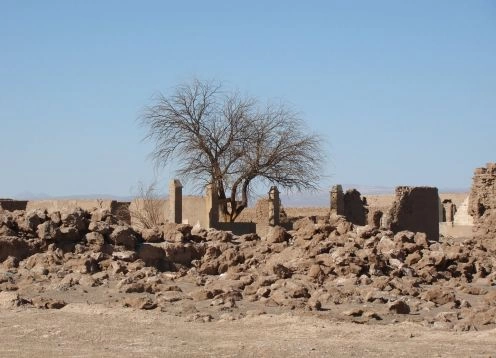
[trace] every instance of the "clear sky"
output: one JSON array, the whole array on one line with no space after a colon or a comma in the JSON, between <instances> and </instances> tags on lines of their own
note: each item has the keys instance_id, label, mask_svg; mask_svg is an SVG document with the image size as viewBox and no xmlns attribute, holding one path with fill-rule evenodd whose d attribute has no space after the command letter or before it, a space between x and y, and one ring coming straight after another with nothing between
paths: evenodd
<instances>
[{"instance_id":1,"label":"clear sky","mask_svg":"<svg viewBox=\"0 0 496 358\"><path fill-rule=\"evenodd\" d=\"M220 80L242 92L263 99L284 99L300 112L311 130L320 133L328 142L327 151L331 161L325 171L331 176L322 183L323 188L338 182L374 186L429 185L445 188L469 188L474 168L496 159L496 1L441 1L177 1L18 1L0 0L0 197L11 197L26 191L52 195L97 194L129 195L138 181L149 181L155 175L152 162L146 158L152 144L141 141L145 130L137 125L136 117L158 90L166 93L178 83L195 77ZM164 182L173 176L168 170L157 173Z\"/></svg>"}]
</instances>

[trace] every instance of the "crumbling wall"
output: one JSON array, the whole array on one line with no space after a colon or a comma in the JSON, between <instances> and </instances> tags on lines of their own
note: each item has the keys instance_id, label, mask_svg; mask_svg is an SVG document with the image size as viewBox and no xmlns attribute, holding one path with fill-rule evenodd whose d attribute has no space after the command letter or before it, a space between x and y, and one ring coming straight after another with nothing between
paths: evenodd
<instances>
[{"instance_id":1,"label":"crumbling wall","mask_svg":"<svg viewBox=\"0 0 496 358\"><path fill-rule=\"evenodd\" d=\"M28 211L39 209L44 210L45 208L48 212L61 211L59 212L68 211L72 211L78 207L84 210L91 211L96 208L101 209L106 209L111 211L114 200L90 199L76 199L72 200L38 200L28 201L26 209Z\"/></svg>"},{"instance_id":2,"label":"crumbling wall","mask_svg":"<svg viewBox=\"0 0 496 358\"><path fill-rule=\"evenodd\" d=\"M488 163L485 167L476 169L474 173L473 181L470 194L469 205L469 214L473 216L474 225L473 229L475 238L488 238L492 239L496 238L496 163Z\"/></svg>"},{"instance_id":3,"label":"crumbling wall","mask_svg":"<svg viewBox=\"0 0 496 358\"><path fill-rule=\"evenodd\" d=\"M336 185L331 188L330 195L330 215L344 215L344 196L343 192L342 187L341 185Z\"/></svg>"},{"instance_id":4,"label":"crumbling wall","mask_svg":"<svg viewBox=\"0 0 496 358\"><path fill-rule=\"evenodd\" d=\"M441 204L441 212L440 221L443 222L452 222L454 221L454 217L457 209L456 206L451 199L444 199Z\"/></svg>"},{"instance_id":5,"label":"crumbling wall","mask_svg":"<svg viewBox=\"0 0 496 358\"><path fill-rule=\"evenodd\" d=\"M192 225L198 224L203 227L206 227L205 214L205 199L201 196L182 196L182 222ZM164 223L170 220L170 206L169 199L157 199L152 202L146 202L142 199L133 199L128 209L132 212L141 212L142 214L147 210L154 210L155 205L160 209L160 216L159 221ZM139 226L139 215L131 215L133 216L131 221L133 225ZM151 208L147 209L147 206L152 206Z\"/></svg>"},{"instance_id":6,"label":"crumbling wall","mask_svg":"<svg viewBox=\"0 0 496 358\"><path fill-rule=\"evenodd\" d=\"M207 227L207 223L205 217L206 207L205 202L205 198L202 196L182 196L182 221L191 225L195 225L198 224L203 227ZM169 206L167 203L166 210L169 211ZM168 211L166 217L170 217Z\"/></svg>"},{"instance_id":7,"label":"crumbling wall","mask_svg":"<svg viewBox=\"0 0 496 358\"><path fill-rule=\"evenodd\" d=\"M396 188L395 193L395 200L388 214L389 227L395 233L403 230L407 230L415 232L422 232L426 233L428 240L439 240L439 202L438 189L434 187L415 187L401 186Z\"/></svg>"},{"instance_id":8,"label":"crumbling wall","mask_svg":"<svg viewBox=\"0 0 496 358\"><path fill-rule=\"evenodd\" d=\"M467 196L459 206L454 216L454 223L455 225L466 226L473 226L473 218L469 213L469 196Z\"/></svg>"},{"instance_id":9,"label":"crumbling wall","mask_svg":"<svg viewBox=\"0 0 496 358\"><path fill-rule=\"evenodd\" d=\"M365 198L362 198L360 192L355 189L350 189L345 192L343 200L344 202L344 215L348 221L354 223L352 224L363 226L367 224L367 217L368 211Z\"/></svg>"},{"instance_id":10,"label":"crumbling wall","mask_svg":"<svg viewBox=\"0 0 496 358\"><path fill-rule=\"evenodd\" d=\"M3 210L9 211L22 210L26 210L27 205L28 201L19 200L7 199L0 199L0 209Z\"/></svg>"},{"instance_id":11,"label":"crumbling wall","mask_svg":"<svg viewBox=\"0 0 496 358\"><path fill-rule=\"evenodd\" d=\"M369 211L367 219L367 224L376 228L380 228L382 225L381 226L383 215L384 215L382 210L377 209L373 209Z\"/></svg>"}]
</instances>

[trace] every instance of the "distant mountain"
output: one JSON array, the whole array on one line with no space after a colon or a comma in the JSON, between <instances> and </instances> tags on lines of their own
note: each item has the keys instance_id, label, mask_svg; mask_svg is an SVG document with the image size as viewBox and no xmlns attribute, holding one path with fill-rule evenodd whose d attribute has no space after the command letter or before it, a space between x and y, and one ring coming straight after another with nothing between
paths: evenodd
<instances>
[{"instance_id":1,"label":"distant mountain","mask_svg":"<svg viewBox=\"0 0 496 358\"><path fill-rule=\"evenodd\" d=\"M283 205L287 207L323 207L329 205L330 197L330 188L327 190L323 189L316 192L290 193L291 194L281 193L281 200ZM67 199L71 200L82 199L104 199L122 201L131 201L134 197L129 195L124 196L105 194L87 194L60 196L54 196L44 193L34 193L27 191L16 194L12 199L23 200L58 200ZM358 190L363 195L393 195L396 187L382 186L371 186L356 184L342 184L343 191L354 188ZM469 192L469 188L440 188L439 193L464 193ZM258 199L265 195L257 195Z\"/></svg>"},{"instance_id":2,"label":"distant mountain","mask_svg":"<svg viewBox=\"0 0 496 358\"><path fill-rule=\"evenodd\" d=\"M29 191L24 191L22 192L17 194L11 199L24 200L38 200L49 199L52 197L51 196L45 193L33 193Z\"/></svg>"}]
</instances>

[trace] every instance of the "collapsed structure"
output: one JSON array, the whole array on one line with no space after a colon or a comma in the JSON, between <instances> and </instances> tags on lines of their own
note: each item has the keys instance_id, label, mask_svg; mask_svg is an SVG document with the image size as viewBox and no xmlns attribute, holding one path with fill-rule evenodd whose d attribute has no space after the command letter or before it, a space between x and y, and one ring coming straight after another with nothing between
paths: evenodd
<instances>
[{"instance_id":1,"label":"collapsed structure","mask_svg":"<svg viewBox=\"0 0 496 358\"><path fill-rule=\"evenodd\" d=\"M474 223L474 238L485 238L494 239L496 236L496 163L488 163L485 167L477 168L474 173L473 182L470 194L469 207L469 213L472 215Z\"/></svg>"},{"instance_id":2,"label":"collapsed structure","mask_svg":"<svg viewBox=\"0 0 496 358\"><path fill-rule=\"evenodd\" d=\"M91 297L92 302L111 306L161 310L205 322L248 315L252 308L282 312L286 310L350 320L359 323L382 321L387 324L407 320L442 329L467 330L496 327L496 242L492 240L438 240L435 225L451 203L439 201L436 187L397 187L394 204L382 208L374 207L356 190L343 191L341 186L332 187L327 215L300 217L291 221L285 220L277 188L271 187L267 196L256 203L252 222L245 216L242 223L223 223L219 213L215 188L208 187L204 197L183 197L181 183L176 180L170 183L168 200L150 201L163 222L150 228L129 225L124 217L117 217L116 203L101 201L80 201L92 209L72 208L77 202L45 202L45 209L37 209L42 202L18 203L1 200L0 226L0 308L36 307L43 309L55 309ZM476 170L470 202L475 221L476 237L494 238L495 190L495 165ZM248 225L257 231L266 230L264 235L253 233L237 235L224 229L243 229ZM4 210L15 206L36 207L32 210Z\"/></svg>"},{"instance_id":3,"label":"collapsed structure","mask_svg":"<svg viewBox=\"0 0 496 358\"><path fill-rule=\"evenodd\" d=\"M490 163L483 167L475 170L470 196L457 206L451 198L440 199L437 187L414 187L400 186L396 188L394 201L386 206L369 206L366 199L355 189L350 189L344 192L341 185L334 185L330 191L330 202L328 216L341 216L354 225L388 229L396 233L403 230L426 233L428 240L438 241L440 233L447 236L468 237L474 232L476 237L488 237L496 235L496 164ZM94 208L105 209L125 222L138 227L143 219L143 212L154 217L152 223L170 223L195 225L205 228L213 228L232 232L237 235L253 233L265 236L271 227L281 226L287 229L292 229L292 222L285 217L277 187L271 187L266 197L257 201L254 207L245 209L239 217L237 222L226 222L219 212L220 201L213 186L206 186L205 196L183 196L181 182L176 179L170 182L168 199L138 198L129 203L112 200L45 200L25 201L6 199L0 199L0 209L9 211L22 210L29 211L39 209L49 212L73 210L79 208L90 211Z\"/></svg>"}]
</instances>

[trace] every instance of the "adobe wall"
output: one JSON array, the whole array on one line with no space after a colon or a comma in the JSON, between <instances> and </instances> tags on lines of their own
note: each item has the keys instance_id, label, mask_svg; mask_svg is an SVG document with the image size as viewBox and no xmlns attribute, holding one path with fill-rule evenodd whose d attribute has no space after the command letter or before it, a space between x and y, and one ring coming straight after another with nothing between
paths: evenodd
<instances>
[{"instance_id":1,"label":"adobe wall","mask_svg":"<svg viewBox=\"0 0 496 358\"><path fill-rule=\"evenodd\" d=\"M183 222L192 225L198 224L203 227L207 227L207 223L205 217L206 207L205 202L205 198L201 196L183 196L182 210L182 214Z\"/></svg>"},{"instance_id":2,"label":"adobe wall","mask_svg":"<svg viewBox=\"0 0 496 358\"><path fill-rule=\"evenodd\" d=\"M203 227L208 227L205 218L205 199L201 196L182 196L182 222L192 225L198 224ZM170 221L170 213L171 209L169 199L158 199L153 202L151 202L147 205L156 205L160 211L160 217L159 221L164 223ZM129 207L130 212L140 211L142 214L145 209L145 203L143 199L134 199ZM131 223L136 226L140 226L135 214L131 219Z\"/></svg>"},{"instance_id":3,"label":"adobe wall","mask_svg":"<svg viewBox=\"0 0 496 358\"><path fill-rule=\"evenodd\" d=\"M368 211L366 203L366 199L361 196L360 192L355 189L350 189L346 191L343 197L344 207L344 215L348 221L356 225L363 226L367 224L367 217Z\"/></svg>"},{"instance_id":4,"label":"adobe wall","mask_svg":"<svg viewBox=\"0 0 496 358\"><path fill-rule=\"evenodd\" d=\"M459 206L454 216L454 225L468 226L472 227L474 222L473 218L469 213L469 196L467 196Z\"/></svg>"},{"instance_id":5,"label":"adobe wall","mask_svg":"<svg viewBox=\"0 0 496 358\"><path fill-rule=\"evenodd\" d=\"M25 208L26 211L37 210L36 209L45 210L50 213L57 211L61 212L73 210L79 208L92 212L95 209L104 209L108 210L119 218L127 223L131 223L131 219L129 211L130 202L121 202L114 200L90 199L77 199L75 200L38 200L28 201Z\"/></svg>"},{"instance_id":6,"label":"adobe wall","mask_svg":"<svg viewBox=\"0 0 496 358\"><path fill-rule=\"evenodd\" d=\"M470 194L469 205L468 203L469 214L473 216L474 225L473 229L475 238L483 238L496 239L496 163L488 163L485 167L476 169L474 173L473 181Z\"/></svg>"},{"instance_id":7,"label":"adobe wall","mask_svg":"<svg viewBox=\"0 0 496 358\"><path fill-rule=\"evenodd\" d=\"M26 210L26 208L28 201L17 200L7 199L0 199L0 210L12 211L19 210Z\"/></svg>"},{"instance_id":8,"label":"adobe wall","mask_svg":"<svg viewBox=\"0 0 496 358\"><path fill-rule=\"evenodd\" d=\"M48 212L73 210L79 207L85 210L91 211L96 208L106 209L111 211L112 207L112 203L117 201L111 200L89 199L79 199L75 200L38 200L28 201L26 209L27 211L39 209L46 209Z\"/></svg>"},{"instance_id":9,"label":"adobe wall","mask_svg":"<svg viewBox=\"0 0 496 358\"><path fill-rule=\"evenodd\" d=\"M388 213L389 227L395 233L403 230L407 230L415 232L422 232L426 233L428 240L439 241L439 202L438 189L434 187L415 187L401 186L396 188L395 193L395 200L391 208Z\"/></svg>"}]
</instances>

